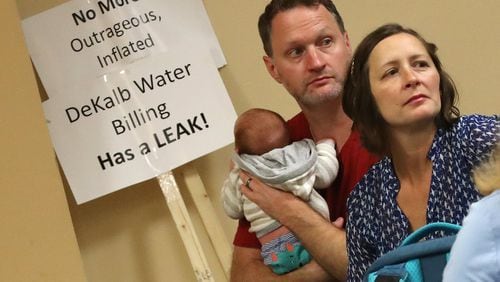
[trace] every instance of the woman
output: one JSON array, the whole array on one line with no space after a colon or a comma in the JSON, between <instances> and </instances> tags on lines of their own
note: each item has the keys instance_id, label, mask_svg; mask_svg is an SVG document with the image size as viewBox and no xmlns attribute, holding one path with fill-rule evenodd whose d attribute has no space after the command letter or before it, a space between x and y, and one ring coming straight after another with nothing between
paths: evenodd
<instances>
[{"instance_id":1,"label":"woman","mask_svg":"<svg viewBox=\"0 0 500 282\"><path fill-rule=\"evenodd\" d=\"M408 234L427 223L441 221L460 224L467 213L470 204L478 200L480 196L474 187L469 174L472 168L492 151L499 125L499 118L477 115L460 117L455 104L457 94L454 83L442 68L436 53L436 46L426 41L416 32L396 24L383 25L367 36L359 45L354 55L350 74L346 82L343 100L344 110L359 129L364 146L370 151L383 157L361 180L350 195L348 203L347 241L349 258L348 281L361 281L364 273L370 264L381 255L397 247Z\"/></svg>"}]
</instances>

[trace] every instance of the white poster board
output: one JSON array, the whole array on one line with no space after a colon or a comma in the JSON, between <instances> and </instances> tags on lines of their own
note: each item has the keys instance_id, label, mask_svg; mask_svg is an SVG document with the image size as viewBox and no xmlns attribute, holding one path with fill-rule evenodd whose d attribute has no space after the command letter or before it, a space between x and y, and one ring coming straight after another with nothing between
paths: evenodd
<instances>
[{"instance_id":1,"label":"white poster board","mask_svg":"<svg viewBox=\"0 0 500 282\"><path fill-rule=\"evenodd\" d=\"M74 0L24 20L23 27L29 51L49 98L43 105L54 147L77 202L82 203L158 175L233 142L232 129L236 116L232 105L217 70L225 61L200 0L102 0L98 1Z\"/></svg>"}]
</instances>

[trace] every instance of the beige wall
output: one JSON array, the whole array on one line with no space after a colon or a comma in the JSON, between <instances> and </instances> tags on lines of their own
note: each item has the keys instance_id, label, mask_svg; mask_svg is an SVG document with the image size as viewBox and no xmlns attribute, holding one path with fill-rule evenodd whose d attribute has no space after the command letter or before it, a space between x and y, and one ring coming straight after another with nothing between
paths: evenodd
<instances>
[{"instance_id":1,"label":"beige wall","mask_svg":"<svg viewBox=\"0 0 500 282\"><path fill-rule=\"evenodd\" d=\"M174 223L156 181L149 180L77 207L66 185L65 189L77 239L88 281L196 281ZM498 13L500 2L495 0L472 1L468 0L414 1L388 0L367 1L337 0L337 5L343 16L353 44L357 44L364 34L380 24L394 21L413 27L440 47L439 53L446 68L456 81L461 95L461 108L463 113L500 113L498 68L500 61L500 38L496 35L500 27ZM9 218L9 230L28 233L28 241L39 234L45 239L48 222L30 222L47 213L45 206L53 213L56 205L63 211L66 203L62 197L57 172L54 168L52 152L45 143L42 148L32 148L33 141L47 138L39 106L35 102L37 95L30 71L25 68L21 74L14 74L12 66L2 63L2 86L5 92L1 96L1 146L4 157L1 173L2 192L9 184L8 198L2 197L2 218ZM253 107L265 107L275 109L288 118L298 111L295 102L267 74L261 61L262 51L256 28L256 20L267 1L261 0L244 1L206 0L205 5L225 54L228 63L220 72L237 112ZM231 145L193 162L205 184L228 239L232 238L236 223L225 216L218 201L220 185L226 175ZM224 281L225 277L192 201L181 180L180 186L216 281ZM16 0L23 18L64 2L64 0ZM10 247L9 251L17 260L33 258L28 252L14 253L15 248L26 248L23 238L8 238ZM10 58L14 53L26 63L28 59L16 48L6 49L3 42L1 57ZM61 240L54 248L73 253L71 240ZM67 221L59 211L58 216L50 219L50 223L67 227ZM49 264L58 264L64 254L52 254L46 259ZM19 30L12 30L3 23L2 32L19 36ZM16 133L32 122L28 136ZM44 182L26 183L25 179L44 178ZM42 190L35 195L25 187L36 187ZM10 121L6 127L3 115ZM33 264L34 273L39 265ZM1 9L2 13L8 13L8 9ZM6 200L8 210L3 211ZM30 170L20 169L29 165ZM36 163L39 168L30 168Z\"/></svg>"},{"instance_id":2,"label":"beige wall","mask_svg":"<svg viewBox=\"0 0 500 282\"><path fill-rule=\"evenodd\" d=\"M0 1L0 33L2 37L0 48L0 83L1 87L0 102L0 227L0 281L85 281L83 266L64 193L62 182L60 178L55 157L44 120L33 70L23 40L15 1L11 0Z\"/></svg>"}]
</instances>

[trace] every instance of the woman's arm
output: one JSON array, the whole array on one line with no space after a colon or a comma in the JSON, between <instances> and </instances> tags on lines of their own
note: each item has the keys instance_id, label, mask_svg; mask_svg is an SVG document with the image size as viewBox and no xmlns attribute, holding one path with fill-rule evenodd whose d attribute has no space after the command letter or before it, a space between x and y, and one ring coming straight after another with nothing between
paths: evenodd
<instances>
[{"instance_id":1,"label":"woman's arm","mask_svg":"<svg viewBox=\"0 0 500 282\"><path fill-rule=\"evenodd\" d=\"M492 151L499 138L500 118L499 116L470 115L472 116L465 116L461 117L456 128L459 141L464 147L464 155L468 160L470 162L475 165L484 159L487 154Z\"/></svg>"}]
</instances>

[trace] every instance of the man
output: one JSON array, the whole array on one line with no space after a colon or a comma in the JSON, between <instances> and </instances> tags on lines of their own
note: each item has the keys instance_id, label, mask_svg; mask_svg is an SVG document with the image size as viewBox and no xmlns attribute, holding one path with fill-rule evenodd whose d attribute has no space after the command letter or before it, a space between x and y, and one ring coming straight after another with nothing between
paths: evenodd
<instances>
[{"instance_id":1,"label":"man","mask_svg":"<svg viewBox=\"0 0 500 282\"><path fill-rule=\"evenodd\" d=\"M349 69L352 52L348 36L345 31L342 19L331 0L272 0L259 19L259 32L267 55L263 57L268 73L295 98L302 112L288 122L293 139L310 138L317 140L332 138L336 141L341 166L339 175L326 194L332 219L340 218L333 225L311 209L307 204L291 195L265 186L257 179L247 181L248 175L241 175L243 182L250 185L242 187L242 192L272 217L276 219L295 233L312 256L314 261L297 270L281 276L274 275L263 263L260 254L259 245L255 235L248 232L248 222L241 220L234 241L234 250L231 277L231 281L327 281L333 278L345 280L347 268L347 259L345 231L341 228L348 194L354 186L376 159L361 147L358 132L351 132L352 122L343 111L341 101L343 85Z\"/></svg>"}]
</instances>

